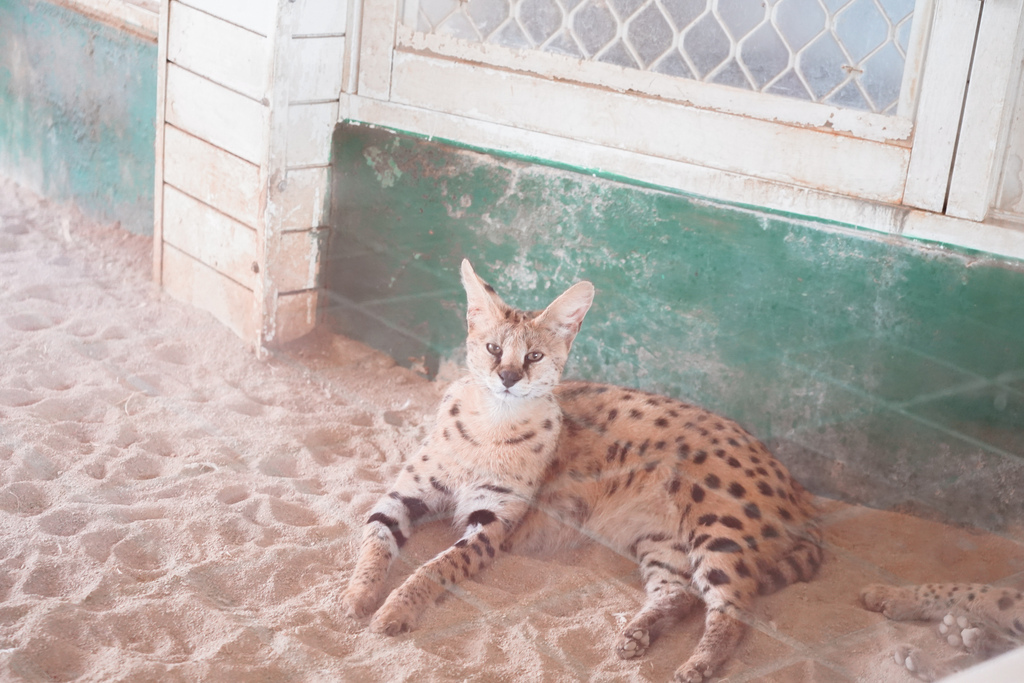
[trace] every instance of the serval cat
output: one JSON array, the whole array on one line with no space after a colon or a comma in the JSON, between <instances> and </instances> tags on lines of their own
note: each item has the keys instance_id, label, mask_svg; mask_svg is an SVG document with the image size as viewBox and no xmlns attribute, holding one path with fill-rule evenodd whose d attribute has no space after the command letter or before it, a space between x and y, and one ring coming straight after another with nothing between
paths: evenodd
<instances>
[{"instance_id":1,"label":"serval cat","mask_svg":"<svg viewBox=\"0 0 1024 683\"><path fill-rule=\"evenodd\" d=\"M461 270L468 301L467 374L452 384L441 402L433 430L368 517L356 564L342 606L352 618L372 615L371 630L391 635L413 628L419 615L453 584L480 571L506 549L569 536L564 529L581 530L638 562L647 598L645 604L618 635L613 650L622 658L640 657L651 644L651 627L660 620L706 606L706 627L693 653L675 672L676 681L703 681L729 658L747 628L743 617L758 596L814 575L823 557L809 496L759 441L734 422L679 400L632 389L586 382L559 382L570 348L593 301L595 287L587 281L574 284L541 312L525 312L508 306L465 260ZM379 606L390 566L418 519L449 512L463 535L454 545L422 565Z\"/></svg>"}]
</instances>

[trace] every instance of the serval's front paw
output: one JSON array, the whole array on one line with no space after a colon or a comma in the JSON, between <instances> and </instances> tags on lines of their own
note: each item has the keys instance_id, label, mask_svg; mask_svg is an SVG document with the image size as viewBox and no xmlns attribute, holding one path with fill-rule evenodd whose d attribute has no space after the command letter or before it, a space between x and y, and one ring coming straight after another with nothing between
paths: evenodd
<instances>
[{"instance_id":1,"label":"serval's front paw","mask_svg":"<svg viewBox=\"0 0 1024 683\"><path fill-rule=\"evenodd\" d=\"M645 653L650 644L650 637L649 632L645 629L628 629L622 634L616 647L616 654L623 659L630 659L641 656Z\"/></svg>"},{"instance_id":2,"label":"serval's front paw","mask_svg":"<svg viewBox=\"0 0 1024 683\"><path fill-rule=\"evenodd\" d=\"M860 596L862 602L866 609L877 612L882 612L891 593L891 587L886 585L876 584L871 584L862 589Z\"/></svg>"},{"instance_id":3,"label":"serval's front paw","mask_svg":"<svg viewBox=\"0 0 1024 683\"><path fill-rule=\"evenodd\" d=\"M378 597L376 592L362 585L350 585L341 598L341 604L345 615L351 618L363 618L373 613L378 603Z\"/></svg>"},{"instance_id":4,"label":"serval's front paw","mask_svg":"<svg viewBox=\"0 0 1024 683\"><path fill-rule=\"evenodd\" d=\"M414 629L417 611L403 601L389 599L376 613L370 623L370 630L377 633L392 636Z\"/></svg>"},{"instance_id":5,"label":"serval's front paw","mask_svg":"<svg viewBox=\"0 0 1024 683\"><path fill-rule=\"evenodd\" d=\"M912 605L908 608L905 591L899 587L880 584L874 584L864 588L861 593L861 599L865 607L869 610L882 613L886 617L893 620L904 620L912 617Z\"/></svg>"}]
</instances>

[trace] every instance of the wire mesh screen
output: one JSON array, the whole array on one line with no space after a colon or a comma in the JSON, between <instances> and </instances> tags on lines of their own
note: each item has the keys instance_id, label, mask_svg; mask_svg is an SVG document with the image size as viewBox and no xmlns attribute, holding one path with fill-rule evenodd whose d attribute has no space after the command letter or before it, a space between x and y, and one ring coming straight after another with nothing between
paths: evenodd
<instances>
[{"instance_id":1,"label":"wire mesh screen","mask_svg":"<svg viewBox=\"0 0 1024 683\"><path fill-rule=\"evenodd\" d=\"M465 40L522 49L533 49L641 70L885 114L896 113L910 36L915 0L407 0L406 23L419 32L450 35Z\"/></svg>"}]
</instances>

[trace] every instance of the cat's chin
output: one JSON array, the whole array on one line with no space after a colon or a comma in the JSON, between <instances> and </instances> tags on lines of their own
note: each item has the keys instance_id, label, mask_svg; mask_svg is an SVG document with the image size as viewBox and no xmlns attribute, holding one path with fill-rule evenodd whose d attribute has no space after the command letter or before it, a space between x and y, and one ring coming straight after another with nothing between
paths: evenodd
<instances>
[{"instance_id":1,"label":"cat's chin","mask_svg":"<svg viewBox=\"0 0 1024 683\"><path fill-rule=\"evenodd\" d=\"M514 407L535 397L530 390L525 393L516 390L516 387L508 388L501 386L497 387L489 387L492 395L502 407Z\"/></svg>"},{"instance_id":2,"label":"cat's chin","mask_svg":"<svg viewBox=\"0 0 1024 683\"><path fill-rule=\"evenodd\" d=\"M501 387L502 388L492 389L492 394L499 400L504 402L515 401L520 401L529 398L528 394L524 395L507 388Z\"/></svg>"}]
</instances>

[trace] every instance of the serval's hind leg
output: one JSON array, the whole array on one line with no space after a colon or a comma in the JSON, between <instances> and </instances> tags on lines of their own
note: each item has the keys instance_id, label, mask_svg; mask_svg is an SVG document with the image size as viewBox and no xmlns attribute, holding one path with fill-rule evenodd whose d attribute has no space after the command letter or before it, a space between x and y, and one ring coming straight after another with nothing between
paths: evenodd
<instances>
[{"instance_id":1,"label":"serval's hind leg","mask_svg":"<svg viewBox=\"0 0 1024 683\"><path fill-rule=\"evenodd\" d=\"M646 601L642 608L625 626L616 645L616 653L620 658L629 659L643 655L650 645L652 627L658 622L668 617L681 617L692 611L701 601L695 597L687 570L688 562L686 555L660 536L639 539L631 548L639 561L646 592Z\"/></svg>"},{"instance_id":2,"label":"serval's hind leg","mask_svg":"<svg viewBox=\"0 0 1024 683\"><path fill-rule=\"evenodd\" d=\"M656 623L667 617L681 617L691 612L701 602L690 594L688 588L675 584L667 584L656 590L650 591L643 607L628 623L623 629L616 647L616 653L620 658L629 659L643 655L651 643L651 630Z\"/></svg>"},{"instance_id":3,"label":"serval's hind leg","mask_svg":"<svg viewBox=\"0 0 1024 683\"><path fill-rule=\"evenodd\" d=\"M694 584L707 606L704 632L690 657L675 671L675 680L681 683L700 683L713 675L732 654L748 629L746 619L758 588L758 580L747 571L726 571L736 569L726 552L704 555L698 570L693 573Z\"/></svg>"}]
</instances>

